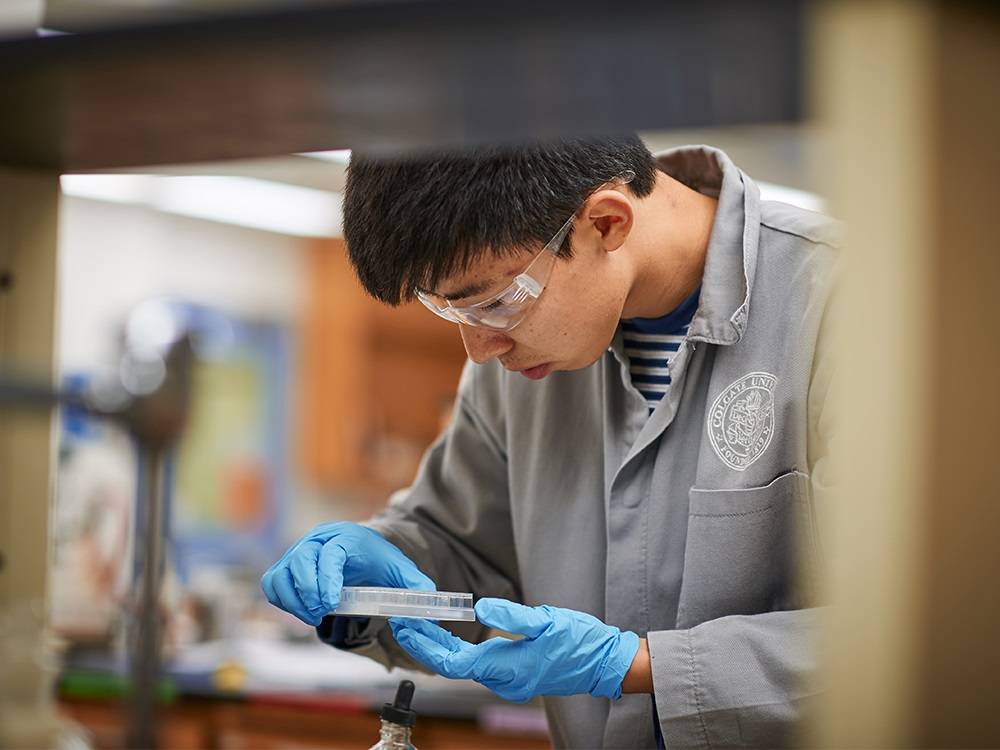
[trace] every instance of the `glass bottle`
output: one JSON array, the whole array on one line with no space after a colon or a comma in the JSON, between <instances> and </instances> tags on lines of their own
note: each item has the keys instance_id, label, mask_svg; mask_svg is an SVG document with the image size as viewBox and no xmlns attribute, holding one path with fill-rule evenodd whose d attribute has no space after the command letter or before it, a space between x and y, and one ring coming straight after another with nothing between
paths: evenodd
<instances>
[{"instance_id":1,"label":"glass bottle","mask_svg":"<svg viewBox=\"0 0 1000 750\"><path fill-rule=\"evenodd\" d=\"M380 740L369 750L416 750L410 740L411 731L416 718L416 713L410 707L414 691L414 683L408 680L404 680L399 683L393 704L385 703L381 711L381 719Z\"/></svg>"}]
</instances>

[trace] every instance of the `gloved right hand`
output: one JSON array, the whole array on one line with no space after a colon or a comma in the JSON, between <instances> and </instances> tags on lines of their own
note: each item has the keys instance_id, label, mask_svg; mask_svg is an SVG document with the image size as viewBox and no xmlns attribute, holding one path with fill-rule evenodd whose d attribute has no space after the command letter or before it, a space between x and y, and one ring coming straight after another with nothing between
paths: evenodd
<instances>
[{"instance_id":1,"label":"gloved right hand","mask_svg":"<svg viewBox=\"0 0 1000 750\"><path fill-rule=\"evenodd\" d=\"M352 522L337 522L318 525L300 539L262 575L261 587L270 603L292 614L309 625L319 625L324 616L339 605L341 588L345 585L352 586L363 585L432 590L436 590L436 584L418 569L400 550L375 531Z\"/></svg>"}]
</instances>

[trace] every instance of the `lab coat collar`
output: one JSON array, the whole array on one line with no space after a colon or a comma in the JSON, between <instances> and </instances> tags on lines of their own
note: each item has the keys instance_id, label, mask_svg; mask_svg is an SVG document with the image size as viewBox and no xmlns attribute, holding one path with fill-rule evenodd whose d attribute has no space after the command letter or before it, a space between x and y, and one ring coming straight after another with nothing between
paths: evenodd
<instances>
[{"instance_id":1,"label":"lab coat collar","mask_svg":"<svg viewBox=\"0 0 1000 750\"><path fill-rule=\"evenodd\" d=\"M688 336L692 340L724 345L738 343L745 331L757 258L760 222L760 203L759 190L754 182L737 167L722 150L706 146L694 146L674 149L658 153L656 157L659 169L691 188L719 199L709 241L698 309L690 325Z\"/></svg>"}]
</instances>

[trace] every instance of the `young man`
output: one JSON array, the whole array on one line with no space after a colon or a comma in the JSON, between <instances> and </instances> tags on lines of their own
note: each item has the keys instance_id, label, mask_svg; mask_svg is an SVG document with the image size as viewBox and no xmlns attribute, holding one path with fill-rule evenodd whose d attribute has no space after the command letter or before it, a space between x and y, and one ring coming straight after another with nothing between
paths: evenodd
<instances>
[{"instance_id":1,"label":"young man","mask_svg":"<svg viewBox=\"0 0 1000 750\"><path fill-rule=\"evenodd\" d=\"M391 665L423 666L450 677L475 679L515 702L542 695L556 747L771 747L785 743L816 691L810 639L817 623L812 581L819 550L815 510L824 502L830 415L826 404L831 368L822 333L836 253L834 224L818 214L760 199L757 186L720 151L705 147L677 149L653 158L636 137L554 143L383 161L354 157L349 170L344 226L350 257L366 290L391 306L416 296L434 312L457 323L469 355L451 425L426 455L415 482L368 524L331 523L313 529L264 575L261 585L270 601L318 628L321 638ZM419 620L367 621L323 616L337 605L341 586L365 584L475 592L478 623L442 626ZM525 636L522 640L483 639L487 626Z\"/></svg>"}]
</instances>

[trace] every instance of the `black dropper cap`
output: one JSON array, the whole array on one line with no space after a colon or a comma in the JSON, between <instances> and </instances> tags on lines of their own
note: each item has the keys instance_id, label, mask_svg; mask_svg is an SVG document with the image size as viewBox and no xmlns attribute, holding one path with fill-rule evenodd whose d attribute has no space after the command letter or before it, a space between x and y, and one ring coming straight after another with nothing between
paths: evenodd
<instances>
[{"instance_id":1,"label":"black dropper cap","mask_svg":"<svg viewBox=\"0 0 1000 750\"><path fill-rule=\"evenodd\" d=\"M399 683L393 704L385 703L381 711L381 718L386 721L412 728L416 719L416 713L410 707L414 691L414 683L409 680L404 680Z\"/></svg>"}]
</instances>

